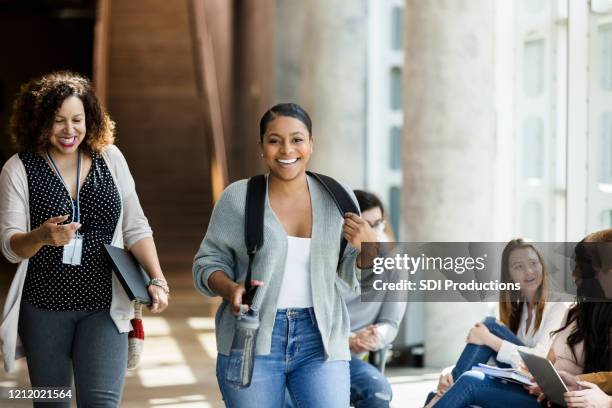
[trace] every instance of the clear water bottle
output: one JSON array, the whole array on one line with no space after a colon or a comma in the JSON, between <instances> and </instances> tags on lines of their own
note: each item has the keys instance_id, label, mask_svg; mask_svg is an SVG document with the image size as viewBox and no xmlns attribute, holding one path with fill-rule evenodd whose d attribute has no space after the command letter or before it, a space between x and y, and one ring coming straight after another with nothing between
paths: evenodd
<instances>
[{"instance_id":1,"label":"clear water bottle","mask_svg":"<svg viewBox=\"0 0 612 408\"><path fill-rule=\"evenodd\" d=\"M258 311L255 306L251 306L250 310L244 311L247 307L243 305L240 313L237 317L236 326L229 357L228 365L226 375L226 380L230 383L238 387L243 388L249 387L251 382L254 367L255 357L255 348L257 335L259 327L259 320Z\"/></svg>"}]
</instances>

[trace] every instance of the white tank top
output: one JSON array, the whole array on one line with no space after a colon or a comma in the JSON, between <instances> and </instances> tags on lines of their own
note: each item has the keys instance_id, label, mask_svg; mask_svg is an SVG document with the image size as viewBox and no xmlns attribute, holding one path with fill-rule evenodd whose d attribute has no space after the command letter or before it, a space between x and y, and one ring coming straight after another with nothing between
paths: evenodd
<instances>
[{"instance_id":1,"label":"white tank top","mask_svg":"<svg viewBox=\"0 0 612 408\"><path fill-rule=\"evenodd\" d=\"M288 244L287 255L284 274L278 301L277 309L296 308L308 308L313 306L311 281L310 272L310 249L311 239L298 237L288 236Z\"/></svg>"}]
</instances>

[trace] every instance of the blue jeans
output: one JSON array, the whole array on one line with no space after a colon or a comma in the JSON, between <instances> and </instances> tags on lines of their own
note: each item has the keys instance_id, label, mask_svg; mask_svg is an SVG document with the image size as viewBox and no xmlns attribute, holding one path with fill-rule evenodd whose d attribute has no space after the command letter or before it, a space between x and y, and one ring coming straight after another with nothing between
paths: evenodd
<instances>
[{"instance_id":1,"label":"blue jeans","mask_svg":"<svg viewBox=\"0 0 612 408\"><path fill-rule=\"evenodd\" d=\"M383 374L370 364L359 358L353 357L350 362L350 400L355 408L388 408L392 397L392 391L389 383Z\"/></svg>"},{"instance_id":2,"label":"blue jeans","mask_svg":"<svg viewBox=\"0 0 612 408\"><path fill-rule=\"evenodd\" d=\"M350 369L350 402L356 408L388 408L392 395L392 390L389 383L383 374L382 374L372 365L359 358L353 357L349 363ZM291 399L291 396L287 392L285 403L285 408L295 408L295 405Z\"/></svg>"},{"instance_id":3,"label":"blue jeans","mask_svg":"<svg viewBox=\"0 0 612 408\"><path fill-rule=\"evenodd\" d=\"M456 381L463 373L472 369L472 367L481 363L486 363L496 352L488 346L482 345L467 344L461 354L452 372L453 378ZM517 345L522 346L523 344L509 328L497 322L494 317L490 316L484 319L483 323L491 333L502 339ZM508 367L510 365L497 361L498 367Z\"/></svg>"},{"instance_id":4,"label":"blue jeans","mask_svg":"<svg viewBox=\"0 0 612 408\"><path fill-rule=\"evenodd\" d=\"M32 387L61 387L70 388L74 377L77 406L82 407L116 407L120 405L127 366L128 333L120 333L111 318L108 309L93 311L51 311L38 308L24 301L21 305L18 330L25 350L30 379ZM66 402L35 402L33 407L56 408L70 407L70 401Z\"/></svg>"},{"instance_id":5,"label":"blue jeans","mask_svg":"<svg viewBox=\"0 0 612 408\"><path fill-rule=\"evenodd\" d=\"M461 375L480 363L486 363L496 352L488 346L483 345L467 344L461 354L452 372L453 380L456 382ZM517 345L522 346L523 344L509 328L497 322L494 317L489 316L484 319L483 323L491 333L502 339ZM436 394L432 392L427 396L426 405ZM498 367L509 367L508 364L497 361Z\"/></svg>"},{"instance_id":6,"label":"blue jeans","mask_svg":"<svg viewBox=\"0 0 612 408\"><path fill-rule=\"evenodd\" d=\"M486 376L482 372L474 371L468 371L460 376L453 386L448 390L436 404L434 408L462 408L474 405L486 408L506 408L510 407L533 408L540 408L541 406L537 401L535 396L530 395L522 386L516 383L503 381Z\"/></svg>"},{"instance_id":7,"label":"blue jeans","mask_svg":"<svg viewBox=\"0 0 612 408\"><path fill-rule=\"evenodd\" d=\"M256 355L251 387L241 389L229 384L225 379L228 360L227 356L219 354L217 361L217 378L224 401L228 408L245 408L256 407L283 408L285 403L285 388L287 388L297 408L338 407L348 407L350 390L349 367L348 361L326 361L325 353L313 309L281 309L277 311L272 337L270 355Z\"/></svg>"}]
</instances>

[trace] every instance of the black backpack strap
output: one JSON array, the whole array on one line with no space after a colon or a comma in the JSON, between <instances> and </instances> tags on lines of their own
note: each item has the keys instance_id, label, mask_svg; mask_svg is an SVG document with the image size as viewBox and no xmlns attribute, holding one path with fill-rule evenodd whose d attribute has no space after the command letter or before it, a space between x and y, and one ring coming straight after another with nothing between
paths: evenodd
<instances>
[{"instance_id":1,"label":"black backpack strap","mask_svg":"<svg viewBox=\"0 0 612 408\"><path fill-rule=\"evenodd\" d=\"M328 192L336 204L342 216L347 212L351 212L356 214L360 214L359 209L347 191L341 184L331 177L308 171L306 173L316 179ZM338 263L338 267L339 267L347 245L346 239L342 235Z\"/></svg>"},{"instance_id":2,"label":"black backpack strap","mask_svg":"<svg viewBox=\"0 0 612 408\"><path fill-rule=\"evenodd\" d=\"M245 207L245 243L247 250L249 260L245 283L246 293L242 302L251 306L257 287L251 287L252 271L252 265L253 259L256 253L263 245L264 212L265 207L266 187L266 179L264 175L258 175L248 179Z\"/></svg>"}]
</instances>

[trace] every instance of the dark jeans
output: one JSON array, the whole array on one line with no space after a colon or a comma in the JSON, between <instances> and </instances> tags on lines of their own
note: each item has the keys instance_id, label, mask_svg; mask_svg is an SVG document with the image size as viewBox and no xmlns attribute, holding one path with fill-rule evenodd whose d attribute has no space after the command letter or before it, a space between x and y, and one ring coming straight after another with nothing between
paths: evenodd
<instances>
[{"instance_id":1,"label":"dark jeans","mask_svg":"<svg viewBox=\"0 0 612 408\"><path fill-rule=\"evenodd\" d=\"M480 363L486 363L491 357L496 356L496 352L487 346L481 345L467 344L461 354L452 372L453 380L456 381L461 375ZM490 316L484 319L483 323L491 333L502 339L517 345L522 346L524 345L509 328L497 322L495 318ZM510 367L508 364L497 361L497 366L504 368Z\"/></svg>"},{"instance_id":2,"label":"dark jeans","mask_svg":"<svg viewBox=\"0 0 612 408\"><path fill-rule=\"evenodd\" d=\"M352 356L350 363L350 368L351 392L350 396L351 402L355 408L388 408L392 397L392 390L390 385L386 378L379 370L369 363Z\"/></svg>"},{"instance_id":3,"label":"dark jeans","mask_svg":"<svg viewBox=\"0 0 612 408\"><path fill-rule=\"evenodd\" d=\"M542 407L537 401L535 396L531 395L519 384L488 377L481 372L475 371L468 371L460 376L456 383L449 389L435 405L436 408L458 408L469 407L473 405L486 408L506 408L510 407L533 408Z\"/></svg>"},{"instance_id":4,"label":"dark jeans","mask_svg":"<svg viewBox=\"0 0 612 408\"><path fill-rule=\"evenodd\" d=\"M471 370L473 366L476 366L480 363L485 363L497 353L489 347L484 345L466 344L452 372L453 380L456 382L463 373ZM494 317L489 316L484 319L483 323L491 333L502 339L517 345L522 346L523 344L509 328L497 322ZM426 405L435 395L434 391L427 396ZM508 364L497 361L498 366L504 368L509 367Z\"/></svg>"},{"instance_id":5,"label":"dark jeans","mask_svg":"<svg viewBox=\"0 0 612 408\"><path fill-rule=\"evenodd\" d=\"M127 365L127 333L120 333L111 318L108 309L93 311L49 311L35 307L26 302L22 302L19 321L19 334L25 350L30 378L32 387L71 387L73 374L75 383L77 406L82 407L118 407L120 404ZM70 402L34 403L34 407L55 408L70 408Z\"/></svg>"}]
</instances>

